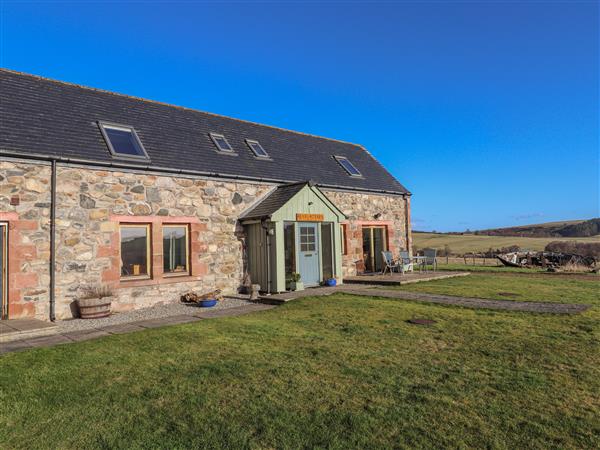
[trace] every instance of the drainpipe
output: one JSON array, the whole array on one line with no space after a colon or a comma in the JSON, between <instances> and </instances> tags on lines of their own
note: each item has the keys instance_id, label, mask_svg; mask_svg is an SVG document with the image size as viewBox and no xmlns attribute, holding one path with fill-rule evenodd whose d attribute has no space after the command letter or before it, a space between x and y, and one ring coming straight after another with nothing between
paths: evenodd
<instances>
[{"instance_id":1,"label":"drainpipe","mask_svg":"<svg viewBox=\"0 0 600 450\"><path fill-rule=\"evenodd\" d=\"M55 256L56 222L56 165L57 163L55 159L52 159L51 164L51 199L50 222L50 292L49 317L52 322L56 321L55 312L55 282L56 260Z\"/></svg>"}]
</instances>

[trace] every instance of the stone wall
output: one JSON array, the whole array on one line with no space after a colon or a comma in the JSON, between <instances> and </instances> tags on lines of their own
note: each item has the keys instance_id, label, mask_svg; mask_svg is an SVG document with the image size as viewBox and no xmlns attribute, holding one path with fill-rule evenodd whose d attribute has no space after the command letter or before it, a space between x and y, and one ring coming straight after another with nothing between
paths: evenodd
<instances>
[{"instance_id":1,"label":"stone wall","mask_svg":"<svg viewBox=\"0 0 600 450\"><path fill-rule=\"evenodd\" d=\"M243 274L243 230L236 221L239 215L272 189L273 185L185 178L58 165L57 172L56 246L56 315L59 319L73 317L75 300L84 287L99 284L110 284L115 290L114 310L119 311L147 306L161 302L175 301L183 293L191 289L202 291L222 289L224 293L234 293L240 285ZM0 161L0 221L9 221L9 309L11 318L34 317L48 320L49 300L49 271L50 165L43 163ZM389 244L393 251L410 247L410 226L406 221L406 211L410 203L403 197L326 191L326 195L347 215L347 253L343 258L344 275L355 274L362 264L362 225L378 223L388 226ZM150 223L152 250L152 277L145 280L121 280L119 223ZM168 223L190 224L190 275L175 278L162 276L162 225Z\"/></svg>"},{"instance_id":2,"label":"stone wall","mask_svg":"<svg viewBox=\"0 0 600 450\"><path fill-rule=\"evenodd\" d=\"M178 299L181 294L191 289L202 291L221 289L225 293L234 293L240 285L243 272L242 230L237 223L237 217L253 203L272 188L267 185L218 181L66 167L60 167L58 171L57 208L57 318L71 316L71 306L84 284L107 283L115 287L116 297L115 310L126 310ZM132 222L151 224L153 265L152 278L148 280L120 280L119 224ZM189 223L191 230L191 275L183 278L162 277L162 223Z\"/></svg>"},{"instance_id":3,"label":"stone wall","mask_svg":"<svg viewBox=\"0 0 600 450\"><path fill-rule=\"evenodd\" d=\"M18 162L0 161L0 221L8 223L8 306L10 318L34 317L47 318L49 307L49 288L50 278L49 274L50 248L50 178L51 170L48 165L27 164Z\"/></svg>"},{"instance_id":4,"label":"stone wall","mask_svg":"<svg viewBox=\"0 0 600 450\"><path fill-rule=\"evenodd\" d=\"M373 194L353 193L323 190L327 197L349 218L345 223L346 245L347 250L343 258L343 276L355 275L364 270L362 242L362 227L372 225L383 225L387 227L388 239L388 248L395 254L402 250L412 251L412 234L410 226L410 197Z\"/></svg>"}]
</instances>

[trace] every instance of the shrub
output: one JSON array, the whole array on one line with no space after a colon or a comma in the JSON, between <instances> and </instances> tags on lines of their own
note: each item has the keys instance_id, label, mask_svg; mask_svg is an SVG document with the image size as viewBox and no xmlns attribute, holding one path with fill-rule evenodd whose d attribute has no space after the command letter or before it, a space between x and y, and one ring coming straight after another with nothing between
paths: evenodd
<instances>
[{"instance_id":1,"label":"shrub","mask_svg":"<svg viewBox=\"0 0 600 450\"><path fill-rule=\"evenodd\" d=\"M82 294L78 297L81 299L88 299L97 298L112 297L114 293L111 287L105 284L100 285L95 285L84 287L82 290Z\"/></svg>"},{"instance_id":2,"label":"shrub","mask_svg":"<svg viewBox=\"0 0 600 450\"><path fill-rule=\"evenodd\" d=\"M545 251L561 253L570 253L588 257L600 258L600 243L589 243L566 241L553 241L546 245Z\"/></svg>"}]
</instances>

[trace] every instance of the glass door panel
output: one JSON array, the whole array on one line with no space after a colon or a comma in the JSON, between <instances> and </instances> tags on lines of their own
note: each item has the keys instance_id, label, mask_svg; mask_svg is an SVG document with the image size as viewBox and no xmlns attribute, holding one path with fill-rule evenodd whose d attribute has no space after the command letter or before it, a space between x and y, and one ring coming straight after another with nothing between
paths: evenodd
<instances>
[{"instance_id":1,"label":"glass door panel","mask_svg":"<svg viewBox=\"0 0 600 450\"><path fill-rule=\"evenodd\" d=\"M291 274L296 272L296 250L295 227L295 223L291 222L285 222L284 225L284 247L285 269L286 280L291 279Z\"/></svg>"},{"instance_id":2,"label":"glass door panel","mask_svg":"<svg viewBox=\"0 0 600 450\"><path fill-rule=\"evenodd\" d=\"M332 278L334 274L333 265L333 248L332 223L322 223L321 226L322 263L323 279L326 280Z\"/></svg>"},{"instance_id":3,"label":"glass door panel","mask_svg":"<svg viewBox=\"0 0 600 450\"><path fill-rule=\"evenodd\" d=\"M375 272L383 270L383 266L382 251L387 251L387 229L384 227L363 227L363 259L366 272Z\"/></svg>"},{"instance_id":4,"label":"glass door panel","mask_svg":"<svg viewBox=\"0 0 600 450\"><path fill-rule=\"evenodd\" d=\"M374 262L373 260L374 271L383 271L383 261L382 252L386 250L385 228L372 228L373 238L373 250Z\"/></svg>"}]
</instances>

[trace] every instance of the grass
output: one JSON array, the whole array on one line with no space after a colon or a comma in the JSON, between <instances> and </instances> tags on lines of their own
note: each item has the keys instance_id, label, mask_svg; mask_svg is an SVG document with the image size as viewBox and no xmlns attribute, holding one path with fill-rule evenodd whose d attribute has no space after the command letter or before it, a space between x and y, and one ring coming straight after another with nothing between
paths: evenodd
<instances>
[{"instance_id":1,"label":"grass","mask_svg":"<svg viewBox=\"0 0 600 450\"><path fill-rule=\"evenodd\" d=\"M460 254L471 252L482 252L486 251L490 248L496 249L516 245L523 249L527 249L535 251L542 251L548 243L555 241L596 242L600 242L600 235L587 238L565 238L561 237L547 238L513 237L476 235L472 234L464 235L453 235L434 233L426 233L416 232L412 234L413 240L413 246L421 249L428 247L443 249L447 244L453 253Z\"/></svg>"},{"instance_id":2,"label":"grass","mask_svg":"<svg viewBox=\"0 0 600 450\"><path fill-rule=\"evenodd\" d=\"M582 315L560 316L506 312L481 311L387 299L344 295L298 300L272 310L236 318L206 320L196 323L103 338L98 340L4 355L0 360L0 448L366 448L597 448L600 444L600 309L597 292L584 283L577 299L597 305ZM526 298L526 278L530 281L532 300L536 290L543 287L536 278L519 275L499 275L502 290L517 289ZM466 277L460 291L474 295L483 292L486 281L474 275ZM570 299L575 284L566 283L549 289L556 301L561 296ZM414 326L405 321L416 317L433 318L438 323L430 327ZM459 292L458 286L446 286L446 294Z\"/></svg>"},{"instance_id":3,"label":"grass","mask_svg":"<svg viewBox=\"0 0 600 450\"><path fill-rule=\"evenodd\" d=\"M534 276L526 276L508 273L504 275L489 273L473 273L469 276L437 280L398 286L397 289L418 292L506 300L556 302L563 303L582 303L595 305L600 307L600 278L596 275L585 276L555 275L551 274Z\"/></svg>"}]
</instances>

